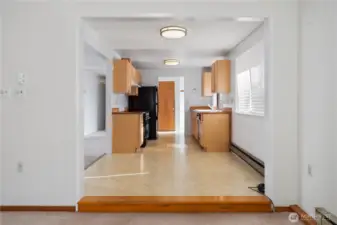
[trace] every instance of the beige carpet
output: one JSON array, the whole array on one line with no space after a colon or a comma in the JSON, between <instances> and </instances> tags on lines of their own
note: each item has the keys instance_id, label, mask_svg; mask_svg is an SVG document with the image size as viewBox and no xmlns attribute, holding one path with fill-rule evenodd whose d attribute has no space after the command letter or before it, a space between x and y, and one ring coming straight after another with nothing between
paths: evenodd
<instances>
[{"instance_id":1,"label":"beige carpet","mask_svg":"<svg viewBox=\"0 0 337 225\"><path fill-rule=\"evenodd\" d=\"M168 225L278 225L303 224L301 223L293 223L289 222L288 217L289 213L267 213L263 214L259 213L240 213L232 214L234 213L203 214L197 213L199 214L107 214L71 213L59 213L17 212L8 212L4 213L0 213L1 220L0 225L90 225Z\"/></svg>"}]
</instances>

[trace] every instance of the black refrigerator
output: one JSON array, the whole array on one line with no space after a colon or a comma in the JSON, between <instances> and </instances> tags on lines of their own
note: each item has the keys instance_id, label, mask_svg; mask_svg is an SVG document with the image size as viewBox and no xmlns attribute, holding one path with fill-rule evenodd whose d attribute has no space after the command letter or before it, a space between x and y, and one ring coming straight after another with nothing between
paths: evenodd
<instances>
[{"instance_id":1,"label":"black refrigerator","mask_svg":"<svg viewBox=\"0 0 337 225\"><path fill-rule=\"evenodd\" d=\"M157 124L158 114L157 116L158 108L158 100L157 102L158 97L157 92L158 90L156 86L146 86L138 88L138 96L129 96L128 99L128 110L131 111L136 111L149 112L150 119L149 120L149 140L153 140L157 139L158 135L157 134Z\"/></svg>"}]
</instances>

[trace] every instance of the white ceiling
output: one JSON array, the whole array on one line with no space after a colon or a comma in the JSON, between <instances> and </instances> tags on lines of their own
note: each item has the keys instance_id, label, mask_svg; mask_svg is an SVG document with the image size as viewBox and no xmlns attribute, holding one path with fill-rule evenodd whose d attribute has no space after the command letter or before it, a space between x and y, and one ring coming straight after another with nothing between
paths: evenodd
<instances>
[{"instance_id":1,"label":"white ceiling","mask_svg":"<svg viewBox=\"0 0 337 225\"><path fill-rule=\"evenodd\" d=\"M166 68L163 64L163 60L169 58L175 58L181 61L179 67L209 67L216 59L223 59L230 49L232 49L255 29L261 25L261 21L240 22L233 19L226 18L218 19L209 19L197 20L193 18L177 19L167 18L140 17L136 18L96 18L87 20L88 24L110 43L113 49L119 53L122 57L131 59L136 68L142 69L155 68ZM160 28L169 25L178 25L187 28L187 36L181 39L169 40L160 36Z\"/></svg>"}]
</instances>

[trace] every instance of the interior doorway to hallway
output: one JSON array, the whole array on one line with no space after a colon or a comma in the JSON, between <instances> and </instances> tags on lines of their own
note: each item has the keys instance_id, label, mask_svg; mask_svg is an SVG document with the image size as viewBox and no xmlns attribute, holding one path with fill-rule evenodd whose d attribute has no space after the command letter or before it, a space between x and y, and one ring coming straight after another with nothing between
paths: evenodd
<instances>
[{"instance_id":1,"label":"interior doorway to hallway","mask_svg":"<svg viewBox=\"0 0 337 225\"><path fill-rule=\"evenodd\" d=\"M154 84L158 86L158 122L157 126L159 132L168 132L181 133L181 134L185 133L186 128L185 123L186 119L185 118L185 99L184 84L185 76L168 76L168 74L163 74L162 76L158 76L156 83ZM169 116L169 121L165 121L167 116ZM166 89L171 89L167 94ZM164 100L169 97L171 99ZM169 126L168 128L161 126ZM165 115L167 110L168 115Z\"/></svg>"}]
</instances>

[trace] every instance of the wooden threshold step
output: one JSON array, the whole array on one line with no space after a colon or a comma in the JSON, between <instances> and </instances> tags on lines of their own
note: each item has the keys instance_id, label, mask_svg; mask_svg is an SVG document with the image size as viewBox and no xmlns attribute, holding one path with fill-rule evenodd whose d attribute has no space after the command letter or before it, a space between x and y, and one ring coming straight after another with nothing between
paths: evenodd
<instances>
[{"instance_id":1,"label":"wooden threshold step","mask_svg":"<svg viewBox=\"0 0 337 225\"><path fill-rule=\"evenodd\" d=\"M265 196L88 196L82 198L78 203L78 211L81 212L272 212L270 202Z\"/></svg>"}]
</instances>

